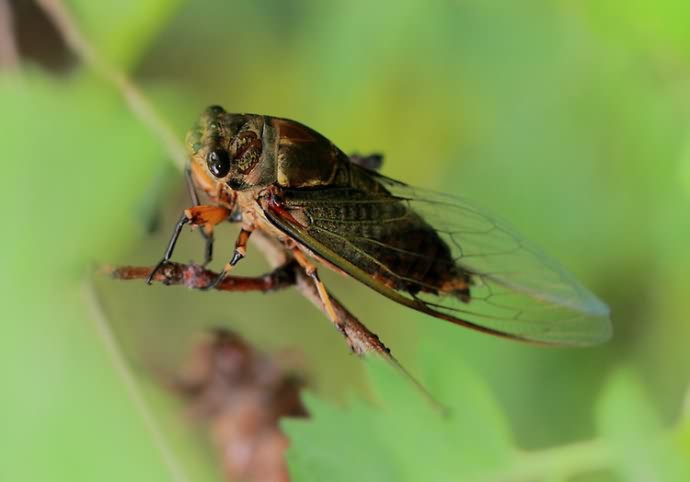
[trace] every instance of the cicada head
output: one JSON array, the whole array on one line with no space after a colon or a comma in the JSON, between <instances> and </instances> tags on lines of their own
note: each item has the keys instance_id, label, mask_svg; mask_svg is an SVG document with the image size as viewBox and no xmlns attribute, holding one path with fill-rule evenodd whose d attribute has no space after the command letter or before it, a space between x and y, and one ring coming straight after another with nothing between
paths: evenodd
<instances>
[{"instance_id":1,"label":"cicada head","mask_svg":"<svg viewBox=\"0 0 690 482\"><path fill-rule=\"evenodd\" d=\"M249 114L237 114L227 113L221 106L211 106L204 111L196 124L187 135L186 142L191 161L192 174L195 182L209 194L221 192L226 186L233 190L243 190L267 184L270 180L271 166L266 166L262 137L264 126L264 116Z\"/></svg>"}]
</instances>

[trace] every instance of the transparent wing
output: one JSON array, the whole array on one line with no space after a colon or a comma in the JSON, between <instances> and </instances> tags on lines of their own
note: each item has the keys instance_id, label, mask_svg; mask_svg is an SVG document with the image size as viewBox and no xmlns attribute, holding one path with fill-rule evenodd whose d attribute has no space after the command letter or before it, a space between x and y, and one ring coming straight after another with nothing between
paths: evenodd
<instances>
[{"instance_id":1,"label":"transparent wing","mask_svg":"<svg viewBox=\"0 0 690 482\"><path fill-rule=\"evenodd\" d=\"M460 198L412 187L373 172L372 176L382 188L375 192L342 187L308 192L287 192L284 200L291 210L299 210L308 221L307 227L295 222L295 217L268 211L268 217L279 227L329 262L395 301L425 313L482 331L511 338L548 344L589 345L605 341L611 334L608 307L585 288L562 267L516 233L511 227ZM424 249L414 250L390 237L380 235L387 223L398 226L419 218L439 236L450 250L450 256L442 259L448 270L458 269L469 276L469 295L461 297L454 293L444 292L399 266L436 262ZM383 283L372 272L385 274L385 278L399 283Z\"/></svg>"}]
</instances>

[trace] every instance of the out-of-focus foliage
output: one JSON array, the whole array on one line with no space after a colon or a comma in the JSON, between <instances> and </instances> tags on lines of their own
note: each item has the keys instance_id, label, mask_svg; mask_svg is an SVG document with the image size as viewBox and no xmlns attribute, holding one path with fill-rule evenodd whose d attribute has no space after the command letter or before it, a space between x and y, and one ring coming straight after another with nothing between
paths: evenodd
<instances>
[{"instance_id":1,"label":"out-of-focus foliage","mask_svg":"<svg viewBox=\"0 0 690 482\"><path fill-rule=\"evenodd\" d=\"M105 312L137 374L161 373L185 352L186 339L211 324L228 324L264 348L290 347L302 350L316 394L308 398L316 418L305 425L288 425L295 438L292 465L303 481L333 467L326 480L352 480L357 463L371 462L383 475L419 475L429 468L411 454L414 442L435 445L438 467L468 475L492 468L515 475L549 463L551 480L566 480L573 461L604 456L606 470L580 480L634 480L652 471L662 480L681 480L690 449L690 422L676 419L690 379L690 362L687 294L690 290L690 130L690 6L681 0L631 1L426 2L419 0L322 2L317 0L92 2L65 1L102 58L128 71L182 136L204 106L216 102L231 110L283 115L315 127L347 151L385 153L384 173L413 184L463 195L501 214L570 268L612 307L615 334L612 343L590 350L556 350L513 344L463 330L400 308L350 281L323 274L331 287L445 403L474 406L473 414L459 411L447 424L429 412L408 386L381 366L371 367L379 406L375 409L351 394L367 383L358 360L347 353L340 336L296 293L237 296L96 280ZM27 62L18 73L0 73L3 233L0 242L3 331L0 341L0 428L0 480L169 480L170 475L100 343L82 286L91 265L113 262L151 264L161 253L171 224L184 206L179 175L173 173L158 140L140 123L111 86L82 65L59 77ZM142 385L180 465L193 480L214 480L218 472L197 432L180 421L179 408L145 377ZM181 240L177 260L200 259L201 243L190 235ZM353 464L334 459L349 438L366 443ZM217 265L229 254L235 232L230 228L218 232ZM494 442L477 442L452 459L450 450L472 441L482 420ZM253 249L239 273L260 273L265 267ZM453 346L415 360L419 346ZM438 440L418 438L426 427L437 427ZM596 440L594 453L576 441ZM144 234L148 226L161 227L154 238ZM396 430L389 440L380 430Z\"/></svg>"},{"instance_id":2,"label":"out-of-focus foliage","mask_svg":"<svg viewBox=\"0 0 690 482\"><path fill-rule=\"evenodd\" d=\"M306 481L331 480L335 482L352 480L354 473L357 479L366 482L435 480L469 480L511 465L514 461L515 455L506 422L499 408L477 376L460 365L456 365L453 375L442 369L444 350L428 351L422 362L430 376L421 380L445 406L446 414L432 404L407 380L383 361L376 359L369 360L368 373L375 391L377 406L359 398L348 400L344 407L336 407L311 396L305 398L312 420L305 422L291 421L283 423L292 442L289 457L295 480ZM460 376L462 384L454 383Z\"/></svg>"},{"instance_id":3,"label":"out-of-focus foliage","mask_svg":"<svg viewBox=\"0 0 690 482\"><path fill-rule=\"evenodd\" d=\"M437 409L411 384L390 366L379 360L369 360L368 374L376 394L376 405L358 398L349 400L344 407L337 407L308 396L306 402L313 419L309 421L290 421L283 423L292 442L289 457L295 481L350 481L355 473L357 480L376 482L390 481L449 480L478 481L568 480L577 476L593 476L595 480L616 473L624 480L656 480L684 482L690 479L690 453L682 443L682 435L687 436L687 420L679 420L678 429L662 428L641 384L633 374L625 370L615 371L599 403L599 438L540 451L524 452L516 449L504 418L485 385L470 371L456 363L454 373L443 369L444 362L453 357L452 351L442 345L426 348L421 361L424 373L423 382L439 400L447 402L446 413Z\"/></svg>"},{"instance_id":4,"label":"out-of-focus foliage","mask_svg":"<svg viewBox=\"0 0 690 482\"><path fill-rule=\"evenodd\" d=\"M133 229L129 205L137 196L135 189L144 189L158 151L156 144L137 125L114 93L86 78L58 82L26 71L21 77L1 79L0 102L4 109L0 121L3 138L3 187L0 194L5 209L2 248L3 335L0 339L0 368L3 384L0 417L2 421L0 480L118 480L142 478L164 481L165 475L139 421L134 417L127 398L109 365L88 316L85 301L80 288L87 264L100 258L102 252L114 252ZM116 446L129 447L128 464L113 464L112 452ZM89 133L109 130L112 136L94 136Z\"/></svg>"},{"instance_id":5,"label":"out-of-focus foliage","mask_svg":"<svg viewBox=\"0 0 690 482\"><path fill-rule=\"evenodd\" d=\"M598 417L599 430L609 445L612 458L612 464L623 480L658 480L681 481L690 480L690 452L683 446L675 433L665 433L654 409L649 402L643 387L635 375L626 370L619 370L613 374L603 397L599 404ZM681 431L687 431L684 418L679 424Z\"/></svg>"}]
</instances>

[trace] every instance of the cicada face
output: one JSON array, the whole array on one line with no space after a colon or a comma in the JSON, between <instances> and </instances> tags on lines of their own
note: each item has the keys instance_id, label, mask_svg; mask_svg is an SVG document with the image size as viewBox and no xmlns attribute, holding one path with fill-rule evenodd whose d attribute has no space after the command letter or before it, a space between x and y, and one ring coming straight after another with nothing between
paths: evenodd
<instances>
[{"instance_id":1,"label":"cicada face","mask_svg":"<svg viewBox=\"0 0 690 482\"><path fill-rule=\"evenodd\" d=\"M273 157L264 154L268 149L264 145L263 135L265 120L263 116L248 114L232 114L225 112L220 106L211 106L204 111L196 124L187 135L186 143L190 157L192 173L195 182L210 195L214 197L228 189L241 191L249 188L268 185L272 181Z\"/></svg>"}]
</instances>

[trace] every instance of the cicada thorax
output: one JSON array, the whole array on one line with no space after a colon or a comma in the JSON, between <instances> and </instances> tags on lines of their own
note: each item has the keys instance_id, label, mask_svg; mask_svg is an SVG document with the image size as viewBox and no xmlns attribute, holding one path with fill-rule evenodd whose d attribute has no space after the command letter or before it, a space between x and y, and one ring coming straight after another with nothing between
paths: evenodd
<instances>
[{"instance_id":1,"label":"cicada thorax","mask_svg":"<svg viewBox=\"0 0 690 482\"><path fill-rule=\"evenodd\" d=\"M290 188L305 188L332 185L340 168L349 161L345 154L321 134L298 122L277 118L270 118L275 133L276 153L275 158L276 180L279 186Z\"/></svg>"}]
</instances>

